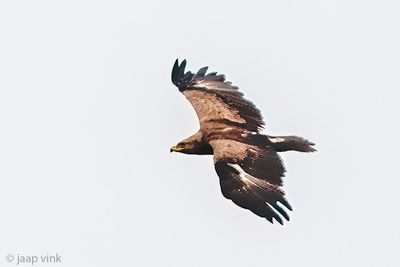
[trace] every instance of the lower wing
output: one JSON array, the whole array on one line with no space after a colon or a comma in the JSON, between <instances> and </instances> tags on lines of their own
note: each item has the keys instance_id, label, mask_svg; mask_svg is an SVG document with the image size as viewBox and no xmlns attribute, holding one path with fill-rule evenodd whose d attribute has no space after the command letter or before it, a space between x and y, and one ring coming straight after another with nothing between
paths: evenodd
<instances>
[{"instance_id":1,"label":"lower wing","mask_svg":"<svg viewBox=\"0 0 400 267\"><path fill-rule=\"evenodd\" d=\"M216 171L220 179L220 184L222 193L226 198L230 199L236 204L241 207L249 210L261 217L265 218L272 223L274 219L283 225L282 217L289 221L289 217L284 207L292 211L291 206L285 198L283 190L280 188L281 182L281 178L284 174L284 167L277 153L270 147L259 147L232 140L222 139L209 141L214 151L214 162ZM260 169L254 167L259 165L263 162L264 168Z\"/></svg>"}]
</instances>

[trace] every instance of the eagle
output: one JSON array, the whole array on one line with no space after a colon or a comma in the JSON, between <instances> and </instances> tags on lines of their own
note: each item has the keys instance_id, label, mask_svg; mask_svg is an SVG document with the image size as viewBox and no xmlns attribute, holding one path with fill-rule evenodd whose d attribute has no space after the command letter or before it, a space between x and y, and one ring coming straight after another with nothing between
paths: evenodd
<instances>
[{"instance_id":1,"label":"eagle","mask_svg":"<svg viewBox=\"0 0 400 267\"><path fill-rule=\"evenodd\" d=\"M187 154L206 155L213 155L214 167L219 178L220 186L223 196L243 208L248 210L272 223L276 220L283 226L283 218L290 221L287 210L293 210L286 198L282 186L286 170L278 153L287 151L312 152L317 151L313 148L315 144L301 137L295 136L272 136L261 133L265 124L260 112L253 103L244 98L238 87L225 80L225 75L214 72L207 73L208 67L204 67L193 73L185 70L187 61L183 60L180 65L177 58L173 66L171 77L173 83L192 105L198 117L200 128L195 134L178 143L170 149L170 152L178 152Z\"/></svg>"}]
</instances>

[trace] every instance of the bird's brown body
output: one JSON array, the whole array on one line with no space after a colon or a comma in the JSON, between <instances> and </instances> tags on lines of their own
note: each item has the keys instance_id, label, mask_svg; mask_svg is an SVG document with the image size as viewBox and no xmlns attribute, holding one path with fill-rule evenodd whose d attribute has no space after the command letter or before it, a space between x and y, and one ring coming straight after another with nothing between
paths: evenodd
<instances>
[{"instance_id":1,"label":"bird's brown body","mask_svg":"<svg viewBox=\"0 0 400 267\"><path fill-rule=\"evenodd\" d=\"M213 155L216 172L220 178L221 189L224 196L230 199L235 203L272 222L273 218L282 224L282 219L280 215L289 220L287 213L279 203L291 211L291 207L285 198L281 188L285 169L277 152L292 150L304 152L311 152L315 151L312 143L300 137L294 136L282 136L278 137L268 136L260 133L264 123L259 110L249 101L243 98L243 94L234 86L230 83L225 81L225 77L216 73L210 73L206 75L207 68L202 68L195 74L188 72L184 72L186 60L180 66L176 60L172 73L172 81L186 97L195 109L200 123L200 128L198 132L171 148L172 151L188 154Z\"/></svg>"}]
</instances>

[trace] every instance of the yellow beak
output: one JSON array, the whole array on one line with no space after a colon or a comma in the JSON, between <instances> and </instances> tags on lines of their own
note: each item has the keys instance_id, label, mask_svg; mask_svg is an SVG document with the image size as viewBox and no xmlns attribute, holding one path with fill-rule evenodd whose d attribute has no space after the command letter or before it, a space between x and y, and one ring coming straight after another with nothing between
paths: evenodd
<instances>
[{"instance_id":1,"label":"yellow beak","mask_svg":"<svg viewBox=\"0 0 400 267\"><path fill-rule=\"evenodd\" d=\"M183 147L179 147L173 146L170 150L170 152L175 152L173 151L178 152L184 150L184 148Z\"/></svg>"}]
</instances>

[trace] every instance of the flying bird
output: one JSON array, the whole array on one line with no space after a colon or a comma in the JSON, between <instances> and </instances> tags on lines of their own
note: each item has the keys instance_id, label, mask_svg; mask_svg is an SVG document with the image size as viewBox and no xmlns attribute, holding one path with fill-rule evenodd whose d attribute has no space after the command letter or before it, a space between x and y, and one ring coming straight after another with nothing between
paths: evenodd
<instances>
[{"instance_id":1,"label":"flying bird","mask_svg":"<svg viewBox=\"0 0 400 267\"><path fill-rule=\"evenodd\" d=\"M208 67L201 68L197 73L185 72L186 60L179 63L177 58L172 70L172 82L192 105L199 119L200 128L195 134L173 146L170 151L188 154L207 155L213 155L215 169L219 178L221 190L224 197L231 200L240 207L247 209L273 223L274 219L283 225L283 218L289 221L287 210L293 210L285 196L282 186L282 179L285 174L285 169L282 161L277 152L282 152L291 150L302 152L312 152L317 151L313 148L315 144L301 137L295 136L273 136L262 134L264 122L260 112L253 103L244 98L238 87L225 80L225 76L216 72L207 73Z\"/></svg>"}]
</instances>

